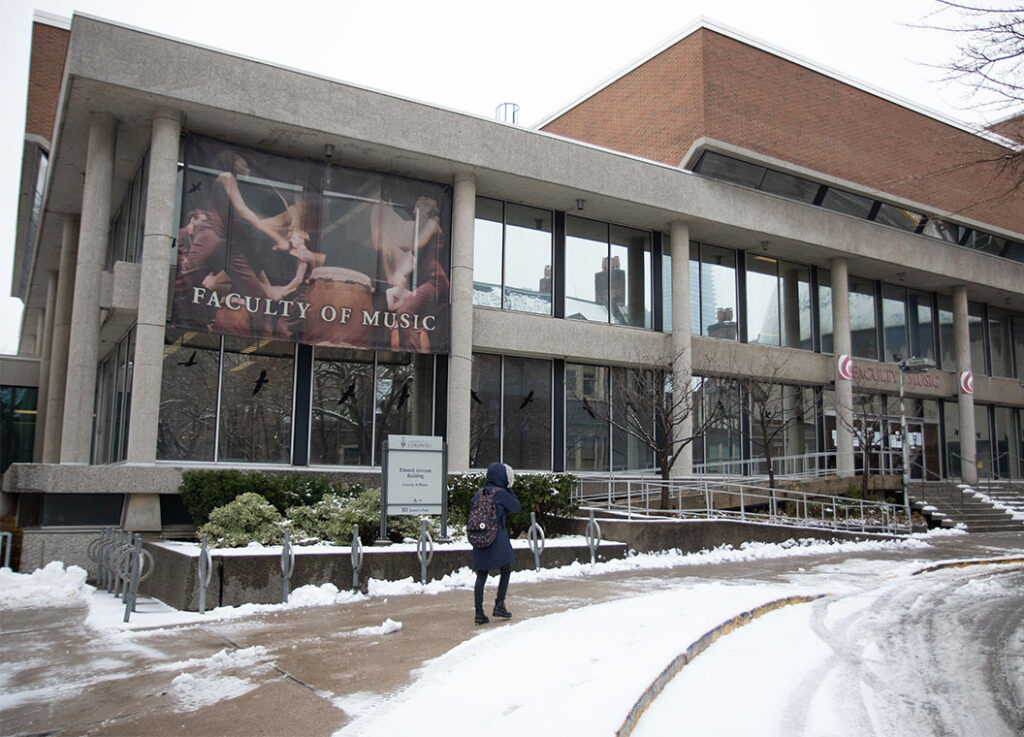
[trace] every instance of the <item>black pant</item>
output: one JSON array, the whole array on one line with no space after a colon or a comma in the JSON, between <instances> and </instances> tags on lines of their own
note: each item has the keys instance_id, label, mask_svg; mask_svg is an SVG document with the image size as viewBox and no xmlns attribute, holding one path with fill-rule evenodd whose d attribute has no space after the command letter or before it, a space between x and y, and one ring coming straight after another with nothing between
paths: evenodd
<instances>
[{"instance_id":1,"label":"black pant","mask_svg":"<svg viewBox=\"0 0 1024 737\"><path fill-rule=\"evenodd\" d=\"M504 603L510 579L513 564L511 562L501 567L499 571L499 582L496 597L496 603ZM485 584L490 571L486 570L477 570L474 591L474 602L476 610L483 611L483 597Z\"/></svg>"}]
</instances>

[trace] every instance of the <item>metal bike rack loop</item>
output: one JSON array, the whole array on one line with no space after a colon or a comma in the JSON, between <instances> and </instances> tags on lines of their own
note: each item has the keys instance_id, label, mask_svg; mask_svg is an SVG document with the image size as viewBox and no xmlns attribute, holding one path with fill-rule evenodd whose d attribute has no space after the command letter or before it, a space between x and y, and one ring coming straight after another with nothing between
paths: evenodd
<instances>
[{"instance_id":1,"label":"metal bike rack loop","mask_svg":"<svg viewBox=\"0 0 1024 737\"><path fill-rule=\"evenodd\" d=\"M531 512L531 525L528 531L529 544L534 556L535 566L535 570L540 571L540 556L545 547L545 535L543 530L540 525L536 522L536 512Z\"/></svg>"},{"instance_id":2,"label":"metal bike rack loop","mask_svg":"<svg viewBox=\"0 0 1024 737\"><path fill-rule=\"evenodd\" d=\"M281 567L283 582L283 587L282 602L287 603L289 596L289 588L291 576L294 570L295 560L295 553L290 541L290 530L284 530L284 541L282 550Z\"/></svg>"},{"instance_id":3,"label":"metal bike rack loop","mask_svg":"<svg viewBox=\"0 0 1024 737\"><path fill-rule=\"evenodd\" d=\"M421 565L421 585L426 585L427 567L432 559L434 551L433 541L427 529L427 521L421 518L421 534L417 544L417 556Z\"/></svg>"},{"instance_id":4,"label":"metal bike rack loop","mask_svg":"<svg viewBox=\"0 0 1024 737\"><path fill-rule=\"evenodd\" d=\"M589 521L586 528L586 539L591 555L591 565L595 564L597 551L600 544L601 536L600 527L595 518L595 511L591 509L589 515Z\"/></svg>"},{"instance_id":5,"label":"metal bike rack loop","mask_svg":"<svg viewBox=\"0 0 1024 737\"><path fill-rule=\"evenodd\" d=\"M363 560L363 553L361 541L359 535L359 529L358 524L353 525L351 552L352 576L352 591L360 591L359 574Z\"/></svg>"}]
</instances>

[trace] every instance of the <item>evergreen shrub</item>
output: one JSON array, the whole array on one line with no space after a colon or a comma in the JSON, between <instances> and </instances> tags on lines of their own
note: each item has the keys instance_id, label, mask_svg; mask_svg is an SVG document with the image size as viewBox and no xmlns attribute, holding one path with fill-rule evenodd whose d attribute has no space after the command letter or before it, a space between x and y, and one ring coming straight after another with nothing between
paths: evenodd
<instances>
[{"instance_id":1,"label":"evergreen shrub","mask_svg":"<svg viewBox=\"0 0 1024 737\"><path fill-rule=\"evenodd\" d=\"M578 511L578 501L573 500L571 492L577 478L570 474L516 474L512 490L522 505L520 512L508 517L509 535L514 538L527 531L530 525L530 513L535 511L538 523L543 527L544 521L552 517L571 516ZM450 477L448 483L449 499L448 506L450 527L464 528L468 518L469 504L475 492L485 485L485 474L465 474Z\"/></svg>"}]
</instances>

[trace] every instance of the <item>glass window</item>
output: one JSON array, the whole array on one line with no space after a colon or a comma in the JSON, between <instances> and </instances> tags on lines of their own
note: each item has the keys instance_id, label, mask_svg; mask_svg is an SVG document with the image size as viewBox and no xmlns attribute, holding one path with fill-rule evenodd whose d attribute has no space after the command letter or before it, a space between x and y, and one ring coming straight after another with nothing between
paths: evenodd
<instances>
[{"instance_id":1,"label":"glass window","mask_svg":"<svg viewBox=\"0 0 1024 737\"><path fill-rule=\"evenodd\" d=\"M940 349L940 365L942 369L949 371L955 370L957 366L956 361L956 353L954 323L951 297L940 295L937 300L938 308L939 341Z\"/></svg>"},{"instance_id":2,"label":"glass window","mask_svg":"<svg viewBox=\"0 0 1024 737\"><path fill-rule=\"evenodd\" d=\"M968 302L968 328L971 356L971 369L975 375L987 375L986 364L986 358L983 311L983 305L979 303Z\"/></svg>"},{"instance_id":3,"label":"glass window","mask_svg":"<svg viewBox=\"0 0 1024 737\"><path fill-rule=\"evenodd\" d=\"M474 353L472 367L470 417L470 448L469 467L474 468L484 468L491 462L501 457L501 356Z\"/></svg>"},{"instance_id":4,"label":"glass window","mask_svg":"<svg viewBox=\"0 0 1024 737\"><path fill-rule=\"evenodd\" d=\"M881 203L878 211L873 221L911 232L915 232L923 216L920 214L895 206L885 203Z\"/></svg>"},{"instance_id":5,"label":"glass window","mask_svg":"<svg viewBox=\"0 0 1024 737\"><path fill-rule=\"evenodd\" d=\"M474 304L497 308L501 307L503 231L503 210L501 201L482 198L476 200L476 216L474 226L474 261L473 265L474 285Z\"/></svg>"},{"instance_id":6,"label":"glass window","mask_svg":"<svg viewBox=\"0 0 1024 737\"><path fill-rule=\"evenodd\" d=\"M700 246L696 243L691 243L689 250L689 286L691 335L701 335L702 315L704 311L703 302L703 293L701 289ZM713 305L707 308L713 312Z\"/></svg>"},{"instance_id":7,"label":"glass window","mask_svg":"<svg viewBox=\"0 0 1024 737\"><path fill-rule=\"evenodd\" d=\"M551 402L552 366L550 361L512 357L504 357L503 388L503 436L501 460L514 468L533 469L551 469Z\"/></svg>"},{"instance_id":8,"label":"glass window","mask_svg":"<svg viewBox=\"0 0 1024 737\"><path fill-rule=\"evenodd\" d=\"M779 271L781 290L780 297L782 344L788 347L812 350L811 331L811 307L810 270L806 266L779 261Z\"/></svg>"},{"instance_id":9,"label":"glass window","mask_svg":"<svg viewBox=\"0 0 1024 737\"><path fill-rule=\"evenodd\" d=\"M566 216L566 318L609 322L608 303L609 289L608 224L574 217Z\"/></svg>"},{"instance_id":10,"label":"glass window","mask_svg":"<svg viewBox=\"0 0 1024 737\"><path fill-rule=\"evenodd\" d=\"M928 218L924 226L923 233L930 237L949 242L959 244L962 233L962 229L954 223L938 219Z\"/></svg>"},{"instance_id":11,"label":"glass window","mask_svg":"<svg viewBox=\"0 0 1024 737\"><path fill-rule=\"evenodd\" d=\"M992 375L999 377L1013 377L1011 338L1011 323L1010 314L1004 309L995 308L990 306L988 310L989 326L989 340Z\"/></svg>"},{"instance_id":12,"label":"glass window","mask_svg":"<svg viewBox=\"0 0 1024 737\"><path fill-rule=\"evenodd\" d=\"M316 465L354 465L369 466L373 464L372 446L374 413L374 357L372 352L319 346L314 349L314 358L311 395L311 415L309 446L309 463Z\"/></svg>"},{"instance_id":13,"label":"glass window","mask_svg":"<svg viewBox=\"0 0 1024 737\"><path fill-rule=\"evenodd\" d=\"M286 463L290 462L294 344L266 340L224 337L223 370L220 407L218 459L224 461Z\"/></svg>"},{"instance_id":14,"label":"glass window","mask_svg":"<svg viewBox=\"0 0 1024 737\"><path fill-rule=\"evenodd\" d=\"M375 418L374 465L381 465L383 458L383 443L388 435L431 434L432 418L433 356L423 354L376 352Z\"/></svg>"},{"instance_id":15,"label":"glass window","mask_svg":"<svg viewBox=\"0 0 1024 737\"><path fill-rule=\"evenodd\" d=\"M126 456L132 363L134 330L113 348L98 369L95 400L92 462L97 464L112 463L123 460Z\"/></svg>"},{"instance_id":16,"label":"glass window","mask_svg":"<svg viewBox=\"0 0 1024 737\"><path fill-rule=\"evenodd\" d=\"M708 426L704 437L705 457L708 472L717 473L741 473L741 465L733 462L742 461L742 412L728 410L740 407L739 396L739 387L733 382L727 380L721 381L714 378L704 378L703 383L703 396L706 412L720 406L717 419Z\"/></svg>"},{"instance_id":17,"label":"glass window","mask_svg":"<svg viewBox=\"0 0 1024 737\"><path fill-rule=\"evenodd\" d=\"M776 260L762 255L746 254L746 311L747 339L749 343L772 345L780 345L778 264Z\"/></svg>"},{"instance_id":18,"label":"glass window","mask_svg":"<svg viewBox=\"0 0 1024 737\"><path fill-rule=\"evenodd\" d=\"M613 367L611 371L612 387L612 471L640 470L649 469L655 465L654 453L649 441L655 437L655 424L654 413L660 402L653 392L665 390L663 373L642 369Z\"/></svg>"},{"instance_id":19,"label":"glass window","mask_svg":"<svg viewBox=\"0 0 1024 737\"><path fill-rule=\"evenodd\" d=\"M42 526L120 526L122 519L122 512L125 494L88 494L66 493L49 493L43 495L43 510L41 522Z\"/></svg>"},{"instance_id":20,"label":"glass window","mask_svg":"<svg viewBox=\"0 0 1024 737\"><path fill-rule=\"evenodd\" d=\"M650 232L612 225L609 229L610 246L609 281L609 300L612 323L637 327L652 328L652 248Z\"/></svg>"},{"instance_id":21,"label":"glass window","mask_svg":"<svg viewBox=\"0 0 1024 737\"><path fill-rule=\"evenodd\" d=\"M826 208L838 212L862 218L867 218L874 204L873 200L838 189L829 186L820 205Z\"/></svg>"},{"instance_id":22,"label":"glass window","mask_svg":"<svg viewBox=\"0 0 1024 737\"><path fill-rule=\"evenodd\" d=\"M1017 313L1012 316L1012 336L1013 350L1015 361L1015 372L1014 377L1020 379L1024 379L1024 314Z\"/></svg>"},{"instance_id":23,"label":"glass window","mask_svg":"<svg viewBox=\"0 0 1024 737\"><path fill-rule=\"evenodd\" d=\"M819 310L819 326L821 346L821 351L828 354L834 352L832 299L831 276L829 270L819 269L817 274Z\"/></svg>"},{"instance_id":24,"label":"glass window","mask_svg":"<svg viewBox=\"0 0 1024 737\"><path fill-rule=\"evenodd\" d=\"M702 334L712 337L733 340L738 340L736 316L737 305L736 294L736 256L733 250L712 246L701 245L701 306Z\"/></svg>"},{"instance_id":25,"label":"glass window","mask_svg":"<svg viewBox=\"0 0 1024 737\"><path fill-rule=\"evenodd\" d=\"M976 230L970 230L964 242L964 245L993 255L1002 256L1006 245L1006 239Z\"/></svg>"},{"instance_id":26,"label":"glass window","mask_svg":"<svg viewBox=\"0 0 1024 737\"><path fill-rule=\"evenodd\" d=\"M32 462L33 456L35 426L37 415L37 387L0 386L0 475L4 472L11 463Z\"/></svg>"},{"instance_id":27,"label":"glass window","mask_svg":"<svg viewBox=\"0 0 1024 737\"><path fill-rule=\"evenodd\" d=\"M910 357L906 315L906 289L895 285L882 284L882 305L883 333L885 344L883 360L890 361L897 361Z\"/></svg>"},{"instance_id":28,"label":"glass window","mask_svg":"<svg viewBox=\"0 0 1024 737\"><path fill-rule=\"evenodd\" d=\"M610 438L607 419L609 408L609 380L607 367L567 363L565 368L566 416L566 470L572 472L597 471L608 471L610 462L609 446Z\"/></svg>"},{"instance_id":29,"label":"glass window","mask_svg":"<svg viewBox=\"0 0 1024 737\"><path fill-rule=\"evenodd\" d=\"M169 328L165 331L160 409L158 426L157 457L162 460L212 461L214 457L220 353L220 337L211 334L192 331L182 331Z\"/></svg>"},{"instance_id":30,"label":"glass window","mask_svg":"<svg viewBox=\"0 0 1024 737\"><path fill-rule=\"evenodd\" d=\"M504 309L551 315L551 269L553 236L552 215L549 211L508 203L504 206L506 219L504 254L504 270L505 288L503 305Z\"/></svg>"},{"instance_id":31,"label":"glass window","mask_svg":"<svg viewBox=\"0 0 1024 737\"><path fill-rule=\"evenodd\" d=\"M974 405L975 419L976 445L976 456L979 477L989 477L993 471L993 450L989 419L989 405Z\"/></svg>"},{"instance_id":32,"label":"glass window","mask_svg":"<svg viewBox=\"0 0 1024 737\"><path fill-rule=\"evenodd\" d=\"M759 186L761 190L810 204L814 202L821 186L817 183L788 174L772 170L767 170Z\"/></svg>"},{"instance_id":33,"label":"glass window","mask_svg":"<svg viewBox=\"0 0 1024 737\"><path fill-rule=\"evenodd\" d=\"M872 281L850 277L849 293L850 328L853 356L878 360L874 286Z\"/></svg>"},{"instance_id":34,"label":"glass window","mask_svg":"<svg viewBox=\"0 0 1024 737\"><path fill-rule=\"evenodd\" d=\"M695 170L704 175L749 187L758 187L765 174L766 168L708 151L703 154Z\"/></svg>"},{"instance_id":35,"label":"glass window","mask_svg":"<svg viewBox=\"0 0 1024 737\"><path fill-rule=\"evenodd\" d=\"M912 290L907 290L907 312L909 323L910 351L913 356L935 359L934 341L932 297L929 293Z\"/></svg>"},{"instance_id":36,"label":"glass window","mask_svg":"<svg viewBox=\"0 0 1024 737\"><path fill-rule=\"evenodd\" d=\"M993 412L995 428L994 459L995 473L997 478L1019 478L1019 472L1021 464L1021 452L1016 424L1016 417L1017 411L1010 407L993 407Z\"/></svg>"},{"instance_id":37,"label":"glass window","mask_svg":"<svg viewBox=\"0 0 1024 737\"><path fill-rule=\"evenodd\" d=\"M671 254L663 252L662 257L662 288L661 292L662 298L663 328L664 332L671 333L673 329L672 314L673 304L672 273ZM693 276L692 271L690 275L691 287L692 290Z\"/></svg>"}]
</instances>

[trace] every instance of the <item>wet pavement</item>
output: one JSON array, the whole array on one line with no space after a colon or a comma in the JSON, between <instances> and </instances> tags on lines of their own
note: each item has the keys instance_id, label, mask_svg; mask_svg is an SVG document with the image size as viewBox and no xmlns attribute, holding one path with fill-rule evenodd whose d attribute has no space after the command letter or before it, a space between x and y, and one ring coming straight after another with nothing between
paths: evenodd
<instances>
[{"instance_id":1,"label":"wet pavement","mask_svg":"<svg viewBox=\"0 0 1024 737\"><path fill-rule=\"evenodd\" d=\"M456 590L438 594L374 597L346 604L290 609L229 619L117 632L92 630L86 623L87 607L81 605L0 611L0 735L122 735L159 737L166 735L331 735L351 720L345 707L381 699L414 681L420 667L483 630L473 625L472 591ZM785 582L806 570L821 569L853 559L935 562L1024 556L1024 534L960 534L929 539L929 548L801 556L594 575L524 584L513 579L507 603L516 621L697 581ZM399 632L367 635L361 628L378 628L388 619L402 623ZM494 618L487 628L509 626ZM488 588L488 607L494 591Z\"/></svg>"}]
</instances>

